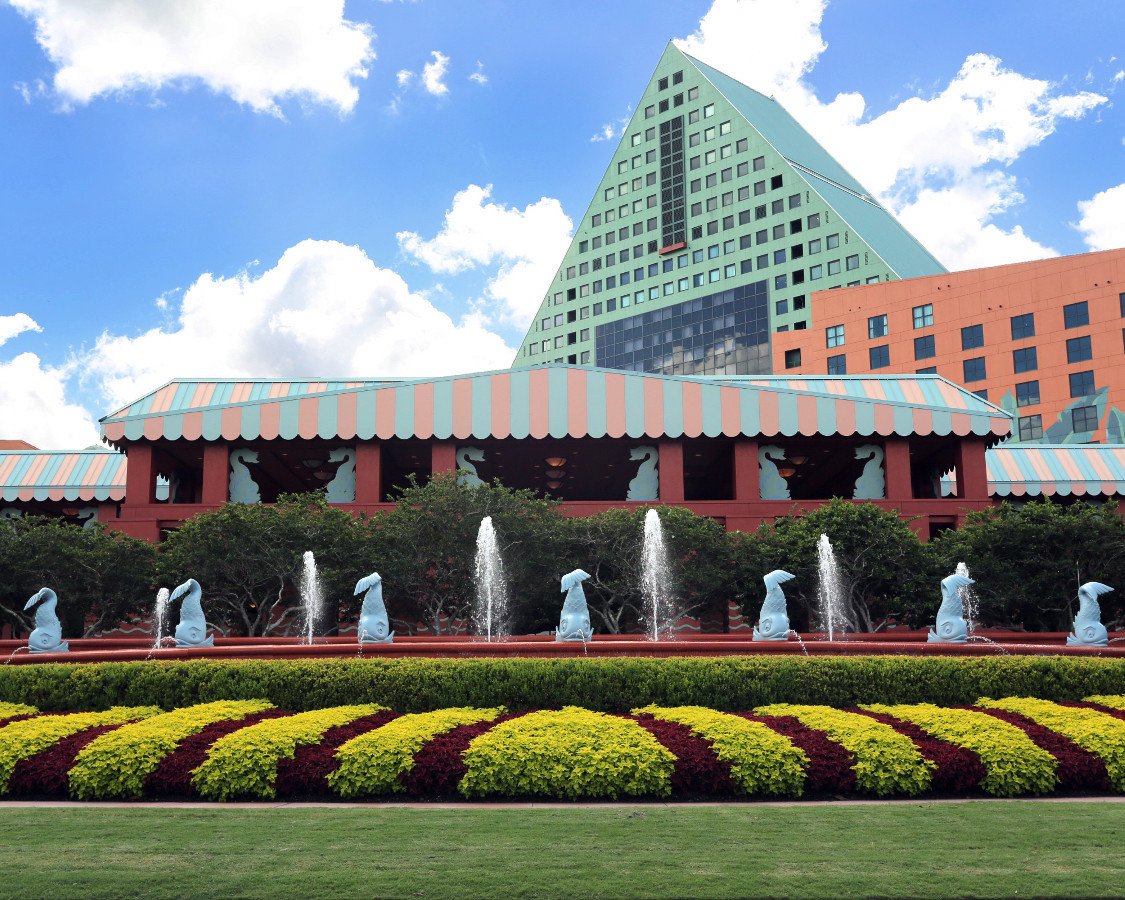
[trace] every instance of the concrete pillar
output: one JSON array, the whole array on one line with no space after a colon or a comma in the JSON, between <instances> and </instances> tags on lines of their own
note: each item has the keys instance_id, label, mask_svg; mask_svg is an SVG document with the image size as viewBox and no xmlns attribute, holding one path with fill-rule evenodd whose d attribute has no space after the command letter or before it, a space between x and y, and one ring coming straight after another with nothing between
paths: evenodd
<instances>
[{"instance_id":1,"label":"concrete pillar","mask_svg":"<svg viewBox=\"0 0 1125 900\"><path fill-rule=\"evenodd\" d=\"M739 439L734 442L732 457L732 473L733 499L739 501L760 501L759 465L758 460L758 445L757 441Z\"/></svg>"},{"instance_id":2,"label":"concrete pillar","mask_svg":"<svg viewBox=\"0 0 1125 900\"><path fill-rule=\"evenodd\" d=\"M659 442L658 449L659 499L661 503L676 502L681 502L685 500L683 446L681 442L668 440Z\"/></svg>"},{"instance_id":3,"label":"concrete pillar","mask_svg":"<svg viewBox=\"0 0 1125 900\"><path fill-rule=\"evenodd\" d=\"M209 444L203 447L203 471L201 497L201 502L206 505L216 506L225 504L229 498L229 482L230 476L229 447L226 443Z\"/></svg>"},{"instance_id":4,"label":"concrete pillar","mask_svg":"<svg viewBox=\"0 0 1125 900\"><path fill-rule=\"evenodd\" d=\"M155 503L155 484L156 474L154 466L153 447L149 444L133 444L128 446L126 451L127 463L125 503L130 506L148 505Z\"/></svg>"},{"instance_id":5,"label":"concrete pillar","mask_svg":"<svg viewBox=\"0 0 1125 900\"><path fill-rule=\"evenodd\" d=\"M356 493L355 502L361 504L372 504L381 502L381 445L377 443L358 443L356 447Z\"/></svg>"},{"instance_id":6,"label":"concrete pillar","mask_svg":"<svg viewBox=\"0 0 1125 900\"><path fill-rule=\"evenodd\" d=\"M886 440L884 444L885 456L886 498L893 501L908 500L913 498L910 462L909 440L904 438L892 437Z\"/></svg>"},{"instance_id":7,"label":"concrete pillar","mask_svg":"<svg viewBox=\"0 0 1125 900\"><path fill-rule=\"evenodd\" d=\"M955 467L957 482L957 499L978 500L989 500L987 477L986 454L986 445L984 439L970 436L959 439L955 455Z\"/></svg>"}]
</instances>

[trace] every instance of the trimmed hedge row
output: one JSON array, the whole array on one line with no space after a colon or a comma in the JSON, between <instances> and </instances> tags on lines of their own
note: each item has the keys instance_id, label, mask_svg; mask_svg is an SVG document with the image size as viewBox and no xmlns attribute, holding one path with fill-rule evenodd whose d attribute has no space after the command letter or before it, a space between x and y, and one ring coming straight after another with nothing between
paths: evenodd
<instances>
[{"instance_id":1,"label":"trimmed hedge row","mask_svg":"<svg viewBox=\"0 0 1125 900\"><path fill-rule=\"evenodd\" d=\"M756 797L836 795L917 796L924 793L1011 796L1063 790L1125 791L1125 719L1113 714L1125 697L1100 695L1079 704L1017 698L981 699L976 707L941 708L930 705L877 705L843 710L819 705L774 704L738 715L700 707L644 707L622 716L573 707L512 715L495 708L462 708L399 716L371 703L296 713L280 712L263 701L222 701L162 713L151 708L120 708L101 713L41 714L0 725L0 796L71 796L82 799L149 796L179 796L212 799L296 797L377 798L397 795L577 799L724 796Z\"/></svg>"},{"instance_id":2,"label":"trimmed hedge row","mask_svg":"<svg viewBox=\"0 0 1125 900\"><path fill-rule=\"evenodd\" d=\"M1125 658L1008 656L988 657L768 657L556 659L416 659L209 660L0 666L0 697L49 711L106 709L113 706L155 704L167 709L215 700L264 699L283 709L304 711L335 706L374 703L404 713L453 708L502 706L515 711L572 706L619 714L641 706L703 706L734 712L779 702L847 707L868 703L931 703L949 706L971 704L982 696L1030 696L1055 701L1074 701L1090 695L1125 695Z\"/></svg>"}]
</instances>

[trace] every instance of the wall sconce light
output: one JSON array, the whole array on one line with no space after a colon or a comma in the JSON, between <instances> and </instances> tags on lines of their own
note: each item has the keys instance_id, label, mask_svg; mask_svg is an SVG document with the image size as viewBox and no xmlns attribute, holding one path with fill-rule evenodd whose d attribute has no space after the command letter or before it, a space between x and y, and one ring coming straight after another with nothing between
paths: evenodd
<instances>
[{"instance_id":1,"label":"wall sconce light","mask_svg":"<svg viewBox=\"0 0 1125 900\"><path fill-rule=\"evenodd\" d=\"M558 479L563 477L565 473L563 469L559 468L549 468L545 470L545 475L549 478L554 479Z\"/></svg>"},{"instance_id":2,"label":"wall sconce light","mask_svg":"<svg viewBox=\"0 0 1125 900\"><path fill-rule=\"evenodd\" d=\"M559 457L550 457L545 460L546 464L552 468L560 468L566 465L568 459Z\"/></svg>"},{"instance_id":3,"label":"wall sconce light","mask_svg":"<svg viewBox=\"0 0 1125 900\"><path fill-rule=\"evenodd\" d=\"M558 489L562 485L562 481L552 480L546 483L547 487L552 490Z\"/></svg>"},{"instance_id":4,"label":"wall sconce light","mask_svg":"<svg viewBox=\"0 0 1125 900\"><path fill-rule=\"evenodd\" d=\"M802 465L808 461L808 457L799 455L790 457L790 461L795 465L798 466Z\"/></svg>"},{"instance_id":5,"label":"wall sconce light","mask_svg":"<svg viewBox=\"0 0 1125 900\"><path fill-rule=\"evenodd\" d=\"M782 478L786 478L790 477L795 474L796 469L792 467L787 466L778 468L778 473Z\"/></svg>"}]
</instances>

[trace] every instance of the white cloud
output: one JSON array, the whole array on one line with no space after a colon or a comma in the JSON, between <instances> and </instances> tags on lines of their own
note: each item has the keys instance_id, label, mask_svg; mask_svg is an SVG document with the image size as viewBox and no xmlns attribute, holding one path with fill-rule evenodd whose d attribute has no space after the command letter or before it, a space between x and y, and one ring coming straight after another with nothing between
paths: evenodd
<instances>
[{"instance_id":1,"label":"white cloud","mask_svg":"<svg viewBox=\"0 0 1125 900\"><path fill-rule=\"evenodd\" d=\"M612 140L622 135L628 126L632 113L631 108L625 115L615 122L605 123L601 127L590 139L591 142L599 142Z\"/></svg>"},{"instance_id":2,"label":"white cloud","mask_svg":"<svg viewBox=\"0 0 1125 900\"><path fill-rule=\"evenodd\" d=\"M25 440L35 446L46 449L87 446L98 441L98 432L93 419L87 410L66 400L66 382L71 373L69 367L46 367L35 353L25 352L8 359L0 358L0 438ZM0 346L24 332L38 332L42 330L31 317L23 313L0 317Z\"/></svg>"},{"instance_id":3,"label":"white cloud","mask_svg":"<svg viewBox=\"0 0 1125 900\"><path fill-rule=\"evenodd\" d=\"M999 59L980 53L970 55L946 86L927 97L916 96L879 115L868 117L865 98L857 93L842 93L823 103L805 78L827 47L819 29L827 0L715 0L694 34L677 42L680 48L781 102L836 158L906 224L951 269L981 264L983 253L992 254L985 262L995 264L1055 253L1027 236L1019 226L1003 229L993 219L1023 202L1017 183L1004 169L1055 131L1063 120L1079 118L1108 100L1090 91L1062 95L1054 85L1004 68ZM746 53L748 35L769 34L771 40L755 42L755 53Z\"/></svg>"},{"instance_id":4,"label":"white cloud","mask_svg":"<svg viewBox=\"0 0 1125 900\"><path fill-rule=\"evenodd\" d=\"M1076 227L1080 231L1087 246L1092 250L1105 250L1125 247L1125 183L1100 191L1088 200L1079 201L1077 205L1080 215L1080 219Z\"/></svg>"},{"instance_id":5,"label":"white cloud","mask_svg":"<svg viewBox=\"0 0 1125 900\"><path fill-rule=\"evenodd\" d=\"M412 70L402 69L396 73L396 83L401 88L408 86L415 74Z\"/></svg>"},{"instance_id":6,"label":"white cloud","mask_svg":"<svg viewBox=\"0 0 1125 900\"><path fill-rule=\"evenodd\" d=\"M402 251L438 273L455 274L480 267L498 265L498 269L486 288L487 298L499 304L499 319L524 327L537 309L569 244L573 225L557 199L544 197L522 209L489 201L492 186L470 185L455 195L450 209L446 211L442 229L434 238L427 240L414 232L404 231L396 234Z\"/></svg>"},{"instance_id":7,"label":"white cloud","mask_svg":"<svg viewBox=\"0 0 1125 900\"><path fill-rule=\"evenodd\" d=\"M422 83L427 92L435 96L442 96L448 93L448 87L443 81L447 73L450 58L439 51L435 50L431 52L432 60L423 66L422 75Z\"/></svg>"},{"instance_id":8,"label":"white cloud","mask_svg":"<svg viewBox=\"0 0 1125 900\"><path fill-rule=\"evenodd\" d=\"M357 80L367 77L369 64L375 57L371 26L344 18L344 0L238 0L178 0L172 4L125 0L9 0L17 10L35 22L36 39L56 68L52 86L65 103L85 104L102 95L198 82L255 110L280 115L278 102L289 97L327 105L344 113L353 109L358 99Z\"/></svg>"},{"instance_id":9,"label":"white cloud","mask_svg":"<svg viewBox=\"0 0 1125 900\"><path fill-rule=\"evenodd\" d=\"M477 60L475 71L471 73L468 77L469 80L479 85L484 85L488 83L489 79L488 75L484 71L484 64L479 60Z\"/></svg>"},{"instance_id":10,"label":"white cloud","mask_svg":"<svg viewBox=\"0 0 1125 900\"><path fill-rule=\"evenodd\" d=\"M172 377L228 376L233 377L384 376L437 375L507 367L515 352L474 313L455 321L409 287L396 272L376 266L358 247L309 239L287 249L274 267L256 276L243 272L230 278L204 274L184 293L174 323L133 336L102 334L91 351L74 362L103 392L107 406L121 406Z\"/></svg>"},{"instance_id":11,"label":"white cloud","mask_svg":"<svg viewBox=\"0 0 1125 900\"><path fill-rule=\"evenodd\" d=\"M42 330L35 320L25 313L16 313L16 314L0 316L0 346L24 332L41 332Z\"/></svg>"}]
</instances>

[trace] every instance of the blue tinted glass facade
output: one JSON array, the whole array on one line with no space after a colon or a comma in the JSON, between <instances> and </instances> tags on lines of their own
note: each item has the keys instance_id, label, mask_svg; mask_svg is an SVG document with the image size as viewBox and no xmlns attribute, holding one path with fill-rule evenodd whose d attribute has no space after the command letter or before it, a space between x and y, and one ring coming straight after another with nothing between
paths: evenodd
<instances>
[{"instance_id":1,"label":"blue tinted glass facade","mask_svg":"<svg viewBox=\"0 0 1125 900\"><path fill-rule=\"evenodd\" d=\"M767 282L760 281L596 326L596 364L603 367L651 373L683 375L726 374L769 374L772 367Z\"/></svg>"}]
</instances>

